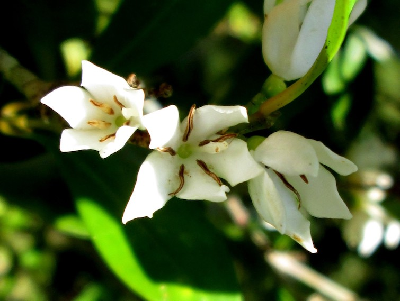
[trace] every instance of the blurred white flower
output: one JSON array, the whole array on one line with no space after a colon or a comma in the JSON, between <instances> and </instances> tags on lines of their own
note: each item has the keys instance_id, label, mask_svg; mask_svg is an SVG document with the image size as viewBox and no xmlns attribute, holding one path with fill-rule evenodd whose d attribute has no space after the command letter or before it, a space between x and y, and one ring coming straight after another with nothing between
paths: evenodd
<instances>
[{"instance_id":1,"label":"blurred white flower","mask_svg":"<svg viewBox=\"0 0 400 301\"><path fill-rule=\"evenodd\" d=\"M350 219L352 215L338 193L334 176L322 165L324 165L342 175L348 175L356 171L357 167L350 161L336 154L326 147L323 143L309 139L294 133L285 131L278 131L267 138L255 149L253 155L255 159L266 167L262 174L248 181L249 192L256 210L264 220L275 227L280 233L288 235L312 253L317 251L314 247L310 233L310 223L303 214L303 210L316 217L327 218L337 218Z\"/></svg>"},{"instance_id":2,"label":"blurred white flower","mask_svg":"<svg viewBox=\"0 0 400 301\"><path fill-rule=\"evenodd\" d=\"M354 217L344 225L344 230L343 232L344 238L350 247L356 249L360 256L365 257L365 258L371 256L383 242L387 249L395 249L398 247L400 240L400 222L389 215L387 211L379 204L374 203L373 202L365 202L358 210L354 212Z\"/></svg>"},{"instance_id":3,"label":"blurred white flower","mask_svg":"<svg viewBox=\"0 0 400 301\"><path fill-rule=\"evenodd\" d=\"M263 55L265 62L274 74L286 80L293 80L304 76L314 63L324 45L332 18L335 4L335 0L288 0L278 1L278 5L275 0L264 0L264 9L265 19L263 27L262 41ZM362 12L366 8L367 0L359 0L355 5L349 20L351 24Z\"/></svg>"},{"instance_id":4,"label":"blurred white flower","mask_svg":"<svg viewBox=\"0 0 400 301\"><path fill-rule=\"evenodd\" d=\"M60 151L65 152L90 149L99 151L101 157L105 158L122 148L131 136L138 128L144 129L142 121L143 115L144 93L142 89L134 89L129 86L126 80L87 61L82 61L82 87L68 86L58 88L41 99L42 103L48 106L62 116L72 128L63 131L60 141Z\"/></svg>"},{"instance_id":5,"label":"blurred white flower","mask_svg":"<svg viewBox=\"0 0 400 301\"><path fill-rule=\"evenodd\" d=\"M139 217L152 217L154 212L163 207L168 200L174 196L184 199L202 199L217 202L226 200L229 188L221 181L220 177L224 179L232 186L250 179L260 174L264 169L254 160L248 150L245 142L236 138L236 134L223 133L222 131L239 123L248 122L246 109L241 106L220 106L208 105L196 109L193 105L187 118L180 125L178 109L174 106L170 106L145 116L144 123L151 137L150 148L156 150L150 153L140 168L134 190L123 215L121 222L125 223Z\"/></svg>"}]
</instances>

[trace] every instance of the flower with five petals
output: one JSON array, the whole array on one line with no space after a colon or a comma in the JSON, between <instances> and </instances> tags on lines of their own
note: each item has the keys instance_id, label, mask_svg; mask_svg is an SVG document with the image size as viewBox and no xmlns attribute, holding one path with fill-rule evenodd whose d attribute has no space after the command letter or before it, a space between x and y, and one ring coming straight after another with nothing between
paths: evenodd
<instances>
[{"instance_id":1,"label":"flower with five petals","mask_svg":"<svg viewBox=\"0 0 400 301\"><path fill-rule=\"evenodd\" d=\"M179 198L192 200L200 199L218 202L226 200L226 193L230 190L220 178L224 179L232 186L250 179L260 174L264 170L252 157L245 142L237 138L235 134L222 132L226 129L239 123L248 122L246 109L241 106L221 106L207 105L196 109L193 105L188 116L180 124L178 109L173 105L144 116L144 123L151 137L150 149L156 149L151 152L140 167L135 187L122 218L122 222L125 223L139 217L152 217L154 212L163 207L169 199L175 196Z\"/></svg>"},{"instance_id":2,"label":"flower with five petals","mask_svg":"<svg viewBox=\"0 0 400 301\"><path fill-rule=\"evenodd\" d=\"M247 182L250 195L256 210L264 220L276 228L280 233L288 235L310 252L316 252L312 240L310 232L310 223L303 214L302 210L313 216L323 218L337 218L350 219L352 215L338 193L334 176L323 166L328 167L341 175L349 175L357 170L357 166L350 161L336 154L319 141L312 140L291 132L279 131L272 134L267 138L254 150L253 155L256 160L266 167L263 173Z\"/></svg>"},{"instance_id":3,"label":"flower with five petals","mask_svg":"<svg viewBox=\"0 0 400 301\"><path fill-rule=\"evenodd\" d=\"M87 61L82 61L82 87L69 86L59 87L41 99L42 103L48 106L62 116L72 128L63 130L60 141L60 151L65 152L90 149L99 151L101 157L105 158L122 148L137 129L144 129L143 121L144 90L131 88L124 79Z\"/></svg>"}]
</instances>

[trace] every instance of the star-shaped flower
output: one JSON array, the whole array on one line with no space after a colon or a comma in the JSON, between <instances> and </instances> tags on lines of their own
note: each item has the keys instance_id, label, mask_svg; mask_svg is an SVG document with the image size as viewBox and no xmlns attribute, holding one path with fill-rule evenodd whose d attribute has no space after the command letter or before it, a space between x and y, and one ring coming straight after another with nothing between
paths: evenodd
<instances>
[{"instance_id":1,"label":"star-shaped flower","mask_svg":"<svg viewBox=\"0 0 400 301\"><path fill-rule=\"evenodd\" d=\"M82 87L66 86L58 88L41 99L42 103L48 106L62 116L72 128L63 130L60 141L60 150L64 152L91 149L99 151L101 157L105 158L122 148L137 129L144 129L142 121L143 116L144 94L143 90L131 88L124 79L87 61L82 61Z\"/></svg>"},{"instance_id":2,"label":"star-shaped flower","mask_svg":"<svg viewBox=\"0 0 400 301\"><path fill-rule=\"evenodd\" d=\"M151 137L150 148L155 149L146 159L140 168L134 190L123 215L121 222L125 223L136 218L145 216L152 217L153 213L164 206L167 201L174 196L184 199L202 199L217 202L225 201L229 189L220 178L224 179L232 186L250 179L261 173L263 169L252 157L248 150L245 142L237 138L235 133L224 133L224 130L239 123L248 122L246 109L241 106L221 106L207 105L196 109L193 105L187 118L180 125L179 118L179 112L175 106L170 106L145 116L144 123Z\"/></svg>"},{"instance_id":3,"label":"star-shaped flower","mask_svg":"<svg viewBox=\"0 0 400 301\"><path fill-rule=\"evenodd\" d=\"M342 175L348 175L356 171L357 167L350 161L334 153L321 142L305 138L295 133L284 131L279 131L266 138L253 152L254 159L266 167L262 174L248 181L249 194L257 211L264 220L272 225L282 234L287 234L310 252L316 252L310 233L310 223L303 214L303 210L316 217L325 218L337 218L350 219L352 215L338 193L334 176L323 166L328 167Z\"/></svg>"},{"instance_id":4,"label":"star-shaped flower","mask_svg":"<svg viewBox=\"0 0 400 301\"><path fill-rule=\"evenodd\" d=\"M262 41L263 55L265 62L274 74L286 80L293 80L304 76L314 63L324 45L332 18L335 4L335 0L285 0L276 4L277 0L264 0L264 9L265 19L263 27ZM367 0L359 0L354 7L350 18L349 23L353 22L362 12L366 8Z\"/></svg>"}]
</instances>

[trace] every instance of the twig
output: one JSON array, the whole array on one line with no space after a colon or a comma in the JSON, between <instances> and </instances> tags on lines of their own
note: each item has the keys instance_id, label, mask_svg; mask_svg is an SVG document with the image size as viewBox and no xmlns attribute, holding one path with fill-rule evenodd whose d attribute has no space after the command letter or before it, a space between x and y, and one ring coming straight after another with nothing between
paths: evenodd
<instances>
[{"instance_id":1,"label":"twig","mask_svg":"<svg viewBox=\"0 0 400 301\"><path fill-rule=\"evenodd\" d=\"M268 239L264 232L253 227L249 227L249 223L251 222L251 215L247 209L238 198L230 197L226 204L228 211L232 217L233 220L239 227L244 228L249 231L252 240L257 247L264 251L264 257L267 263L279 273L283 274L297 280L313 289L330 300L337 301L358 301L362 299L357 294L319 273L300 261L296 259L293 255L288 252L282 252L273 250L271 247Z\"/></svg>"},{"instance_id":2,"label":"twig","mask_svg":"<svg viewBox=\"0 0 400 301\"><path fill-rule=\"evenodd\" d=\"M297 260L289 254L285 252L272 251L272 252L265 252L265 258L270 265L280 273L284 274L301 282L317 291L321 294L329 298L329 300L342 301L355 301L360 299L354 292L342 286L321 274L307 266L307 265Z\"/></svg>"},{"instance_id":3,"label":"twig","mask_svg":"<svg viewBox=\"0 0 400 301\"><path fill-rule=\"evenodd\" d=\"M0 48L0 71L4 76L4 78L8 81L15 87L29 100L34 103L38 102L40 97L47 93L51 85L50 83L45 82L40 79L30 71L21 66L19 62L2 48Z\"/></svg>"}]
</instances>

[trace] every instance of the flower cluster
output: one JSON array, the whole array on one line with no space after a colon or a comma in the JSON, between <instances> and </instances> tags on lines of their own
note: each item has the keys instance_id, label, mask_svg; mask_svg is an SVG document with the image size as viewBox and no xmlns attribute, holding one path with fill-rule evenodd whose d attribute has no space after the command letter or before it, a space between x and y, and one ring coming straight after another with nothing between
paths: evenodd
<instances>
[{"instance_id":1,"label":"flower cluster","mask_svg":"<svg viewBox=\"0 0 400 301\"><path fill-rule=\"evenodd\" d=\"M221 202L227 199L228 185L233 186L247 181L248 189L256 210L262 218L283 234L287 234L311 252L315 252L310 233L310 224L306 217L306 212L317 217L342 218L347 219L352 216L337 191L334 177L323 165L328 167L342 175L347 175L357 170L356 166L348 160L335 154L321 143L290 132L280 131L272 134L251 151L248 150L248 144L233 132L229 132L229 128L238 124L248 122L247 109L241 106L226 106L206 105L197 109L193 104L187 117L181 123L178 109L174 104L143 116L144 90L130 87L124 79L96 66L89 62L83 61L82 87L60 87L40 100L61 115L72 128L63 131L60 142L60 151L72 151L90 149L99 151L102 159L122 148L136 130L147 130L151 139L149 148L153 150L147 157L139 169L136 184L122 218L123 223L142 217L151 217L173 197L190 200L208 200L214 202Z\"/></svg>"}]
</instances>

